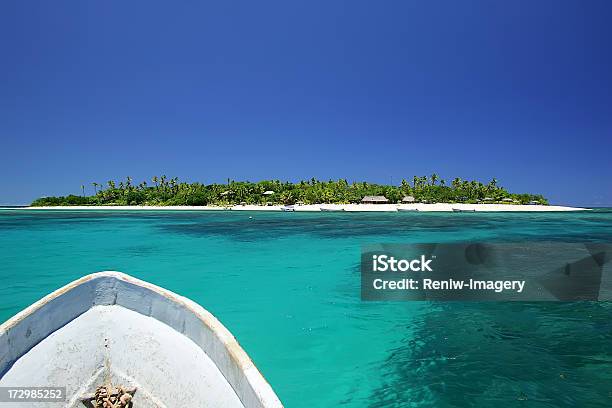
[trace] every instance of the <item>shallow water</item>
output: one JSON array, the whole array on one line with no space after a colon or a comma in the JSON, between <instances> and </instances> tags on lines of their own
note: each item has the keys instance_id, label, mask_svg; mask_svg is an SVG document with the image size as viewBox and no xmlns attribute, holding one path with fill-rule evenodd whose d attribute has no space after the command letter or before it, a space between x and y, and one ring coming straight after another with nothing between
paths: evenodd
<instances>
[{"instance_id":1,"label":"shallow water","mask_svg":"<svg viewBox=\"0 0 612 408\"><path fill-rule=\"evenodd\" d=\"M585 213L514 213L508 214L394 213L138 212L0 210L0 317L2 321L53 290L82 275L101 270L118 270L154 283L191 298L211 311L230 329L288 407L516 407L612 406L612 303L565 303L439 302L367 303L360 300L359 252L362 244L400 242L525 241L612 242L612 211L601 210Z\"/></svg>"}]
</instances>

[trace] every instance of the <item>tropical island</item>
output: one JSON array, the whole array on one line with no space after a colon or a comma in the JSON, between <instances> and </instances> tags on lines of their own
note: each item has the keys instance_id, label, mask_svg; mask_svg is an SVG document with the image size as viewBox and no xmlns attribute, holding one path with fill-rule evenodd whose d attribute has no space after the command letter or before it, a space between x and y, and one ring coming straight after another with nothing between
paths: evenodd
<instances>
[{"instance_id":1,"label":"tropical island","mask_svg":"<svg viewBox=\"0 0 612 408\"><path fill-rule=\"evenodd\" d=\"M32 203L31 207L66 206L215 206L224 207L236 205L293 205L370 203L375 204L418 203L427 204L444 203L526 205L548 205L548 201L540 194L520 194L510 193L498 184L497 180L493 179L486 184L473 180L469 181L456 178L449 185L435 173L430 176L414 176L411 183L403 179L399 186L357 182L350 183L345 179L323 181L312 179L295 183L270 180L255 182L229 180L225 183L204 184L197 182L190 183L182 182L177 178L152 177L150 185L146 180L136 185L131 177L118 182L112 180L105 183L91 183L94 195L86 195L86 185L81 185L81 195L74 195L39 198Z\"/></svg>"}]
</instances>

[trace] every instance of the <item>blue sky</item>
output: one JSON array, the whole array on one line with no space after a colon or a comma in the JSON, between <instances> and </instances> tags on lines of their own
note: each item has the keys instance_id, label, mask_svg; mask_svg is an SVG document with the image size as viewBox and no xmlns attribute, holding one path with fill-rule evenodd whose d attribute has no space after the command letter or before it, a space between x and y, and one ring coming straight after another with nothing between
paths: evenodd
<instances>
[{"instance_id":1,"label":"blue sky","mask_svg":"<svg viewBox=\"0 0 612 408\"><path fill-rule=\"evenodd\" d=\"M537 1L281 1L269 2L5 1L0 3L0 204L21 204L42 195L79 194L81 185L129 176L139 181L163 174L191 181L257 180L271 178L294 180L312 177L399 183L400 179L437 172L444 178L497 179L512 192L540 192L556 203L600 206L612 204L612 1Z\"/></svg>"}]
</instances>

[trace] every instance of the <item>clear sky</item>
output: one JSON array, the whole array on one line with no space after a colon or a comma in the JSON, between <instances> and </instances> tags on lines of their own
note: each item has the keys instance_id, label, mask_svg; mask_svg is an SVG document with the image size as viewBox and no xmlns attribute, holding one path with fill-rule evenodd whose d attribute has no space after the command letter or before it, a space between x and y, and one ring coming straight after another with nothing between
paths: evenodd
<instances>
[{"instance_id":1,"label":"clear sky","mask_svg":"<svg viewBox=\"0 0 612 408\"><path fill-rule=\"evenodd\" d=\"M612 1L569 1L265 1L165 2L141 1L17 1L0 1L0 204L28 203L39 195L80 194L80 185L98 182L130 176L139 181L163 174L191 181L258 180L272 178L292 181L312 177L399 183L400 179L436 172L448 180L457 177L487 181L493 176L512 192L544 193L553 203L612 206Z\"/></svg>"}]
</instances>

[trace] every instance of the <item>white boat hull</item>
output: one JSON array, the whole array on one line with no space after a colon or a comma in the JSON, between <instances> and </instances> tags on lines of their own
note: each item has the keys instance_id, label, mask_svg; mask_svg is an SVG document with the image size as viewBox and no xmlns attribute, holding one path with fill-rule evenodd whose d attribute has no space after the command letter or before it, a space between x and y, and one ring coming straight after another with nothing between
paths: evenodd
<instances>
[{"instance_id":1,"label":"white boat hull","mask_svg":"<svg viewBox=\"0 0 612 408\"><path fill-rule=\"evenodd\" d=\"M193 301L151 284L117 272L103 272L86 276L54 292L23 311L0 326L0 386L66 387L65 407L82 407L81 398L107 382L137 389L133 401L134 407L282 407L280 400L232 335L214 316ZM55 407L60 405L48 403L28 403L28 407ZM23 403L15 403L14 407L23 407Z\"/></svg>"}]
</instances>

